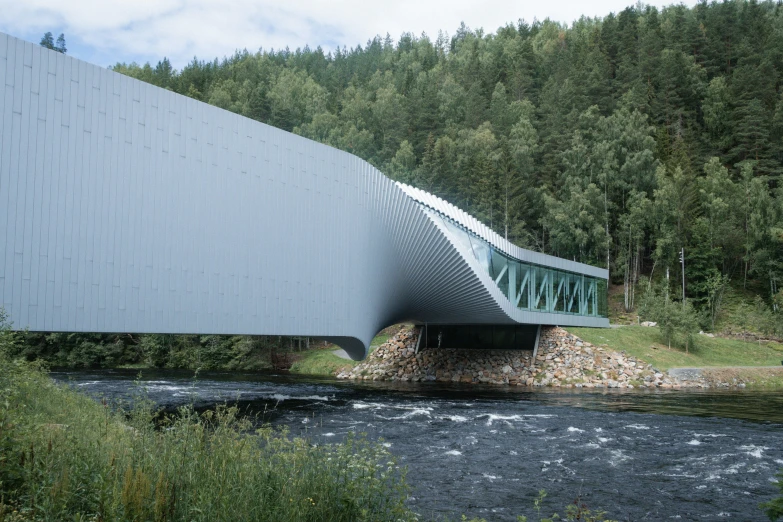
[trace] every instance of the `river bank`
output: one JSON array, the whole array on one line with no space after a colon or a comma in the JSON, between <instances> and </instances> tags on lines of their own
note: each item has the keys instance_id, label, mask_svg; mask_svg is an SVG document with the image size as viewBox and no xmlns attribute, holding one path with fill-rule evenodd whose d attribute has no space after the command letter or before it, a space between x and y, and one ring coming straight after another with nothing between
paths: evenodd
<instances>
[{"instance_id":1,"label":"river bank","mask_svg":"<svg viewBox=\"0 0 783 522\"><path fill-rule=\"evenodd\" d=\"M537 356L530 351L478 350L462 350L440 349L417 351L418 334L416 329L404 328L377 349L364 361L355 365L341 364L334 360L334 373L339 379L408 382L431 381L537 387L541 386L587 388L701 388L758 386L771 387L783 386L783 368L704 368L700 371L683 374L669 374L666 368L659 368L647 361L623 351L614 350L607 344L595 345L558 327L543 327ZM606 335L608 330L595 330ZM643 333L640 328L634 333Z\"/></svg>"},{"instance_id":2,"label":"river bank","mask_svg":"<svg viewBox=\"0 0 783 522\"><path fill-rule=\"evenodd\" d=\"M777 341L756 339L748 340L709 334L696 335L691 347L688 351L678 346L670 347L664 343L659 327L623 326L606 329L582 328L568 327L568 331L586 341L599 346L605 346L617 351L624 351L633 356L644 360L663 370L672 368L713 367L759 367L780 366L783 359L783 344Z\"/></svg>"}]
</instances>

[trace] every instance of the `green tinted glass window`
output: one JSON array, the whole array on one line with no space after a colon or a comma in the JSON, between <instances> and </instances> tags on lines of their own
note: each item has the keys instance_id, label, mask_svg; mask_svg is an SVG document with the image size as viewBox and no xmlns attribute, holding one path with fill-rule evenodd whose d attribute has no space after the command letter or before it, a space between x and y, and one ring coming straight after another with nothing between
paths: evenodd
<instances>
[{"instance_id":1,"label":"green tinted glass window","mask_svg":"<svg viewBox=\"0 0 783 522\"><path fill-rule=\"evenodd\" d=\"M607 282L603 279L540 266L520 261L498 250L487 242L452 220L434 212L430 212L432 216L437 216L452 235L474 258L480 268L486 272L511 303L518 309L588 316L607 317Z\"/></svg>"}]
</instances>

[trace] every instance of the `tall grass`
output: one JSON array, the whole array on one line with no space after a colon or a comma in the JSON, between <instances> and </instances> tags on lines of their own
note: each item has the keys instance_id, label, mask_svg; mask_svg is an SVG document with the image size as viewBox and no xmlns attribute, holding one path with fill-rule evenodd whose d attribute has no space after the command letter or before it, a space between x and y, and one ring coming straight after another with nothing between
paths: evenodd
<instances>
[{"instance_id":1,"label":"tall grass","mask_svg":"<svg viewBox=\"0 0 783 522\"><path fill-rule=\"evenodd\" d=\"M120 520L137 521L200 520L207 521L236 520L302 521L409 520L415 518L404 505L407 491L403 475L383 448L360 437L350 437L342 444L318 446L269 427L254 431L251 422L237 415L237 409L225 406L199 414L188 407L161 422L154 422L151 407L142 400L127 412L118 412L63 385L56 384L35 366L0 356L0 520Z\"/></svg>"}]
</instances>

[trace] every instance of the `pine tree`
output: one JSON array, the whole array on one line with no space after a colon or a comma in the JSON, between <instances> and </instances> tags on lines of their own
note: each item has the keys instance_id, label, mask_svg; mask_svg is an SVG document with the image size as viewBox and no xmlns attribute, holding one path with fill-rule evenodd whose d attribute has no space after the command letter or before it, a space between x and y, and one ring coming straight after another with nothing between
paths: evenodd
<instances>
[{"instance_id":1,"label":"pine tree","mask_svg":"<svg viewBox=\"0 0 783 522\"><path fill-rule=\"evenodd\" d=\"M159 61L154 70L154 77L153 83L163 88L168 88L170 85L174 71L172 66L168 58L164 57L163 60Z\"/></svg>"},{"instance_id":2,"label":"pine tree","mask_svg":"<svg viewBox=\"0 0 783 522\"><path fill-rule=\"evenodd\" d=\"M47 31L42 38L39 44L41 46L51 50L55 50L55 45L52 33Z\"/></svg>"},{"instance_id":3,"label":"pine tree","mask_svg":"<svg viewBox=\"0 0 783 522\"><path fill-rule=\"evenodd\" d=\"M708 85L705 98L702 104L702 109L705 126L709 134L709 138L712 144L713 152L725 154L728 150L732 140L731 133L731 94L724 77L719 76L712 79Z\"/></svg>"},{"instance_id":4,"label":"pine tree","mask_svg":"<svg viewBox=\"0 0 783 522\"><path fill-rule=\"evenodd\" d=\"M66 54L67 51L65 39L63 32L58 37L55 45L53 49L58 52L63 53L61 54Z\"/></svg>"}]
</instances>

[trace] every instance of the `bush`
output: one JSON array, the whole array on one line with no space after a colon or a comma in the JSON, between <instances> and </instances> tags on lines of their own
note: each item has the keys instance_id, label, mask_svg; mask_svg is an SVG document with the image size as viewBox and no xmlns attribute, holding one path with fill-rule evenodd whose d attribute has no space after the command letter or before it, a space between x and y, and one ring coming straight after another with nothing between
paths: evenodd
<instances>
[{"instance_id":1,"label":"bush","mask_svg":"<svg viewBox=\"0 0 783 522\"><path fill-rule=\"evenodd\" d=\"M171 336L153 334L141 335L139 344L143 357L143 362L152 367L161 368L166 366L168 362L170 349L168 339Z\"/></svg>"},{"instance_id":2,"label":"bush","mask_svg":"<svg viewBox=\"0 0 783 522\"><path fill-rule=\"evenodd\" d=\"M688 351L694 345L695 337L699 330L699 317L690 300L686 299L680 302L670 300L665 282L660 286L650 285L642 297L639 310L640 318L657 323L665 343L670 347L674 344L682 346Z\"/></svg>"},{"instance_id":3,"label":"bush","mask_svg":"<svg viewBox=\"0 0 783 522\"><path fill-rule=\"evenodd\" d=\"M254 370L271 368L270 353L288 344L286 350L291 350L292 339L282 337L258 336L145 334L44 333L23 332L18 334L13 349L7 353L12 357L22 357L29 361L43 360L53 367L84 368L113 368L131 365L141 365L150 367L216 370Z\"/></svg>"},{"instance_id":4,"label":"bush","mask_svg":"<svg viewBox=\"0 0 783 522\"><path fill-rule=\"evenodd\" d=\"M0 307L0 356L9 357L15 355L17 351L17 347L16 334L11 329L11 325L8 321L8 317L7 313L3 307Z\"/></svg>"},{"instance_id":5,"label":"bush","mask_svg":"<svg viewBox=\"0 0 783 522\"><path fill-rule=\"evenodd\" d=\"M783 471L780 471L777 476L778 480L777 485L782 495L767 503L761 505L761 507L772 522L783 518Z\"/></svg>"},{"instance_id":6,"label":"bush","mask_svg":"<svg viewBox=\"0 0 783 522\"><path fill-rule=\"evenodd\" d=\"M770 307L760 296L756 296L754 300L754 309L752 314L750 315L751 319L750 324L753 329L763 334L772 336L783 337L783 312L777 303L778 295L773 303L775 307Z\"/></svg>"}]
</instances>

